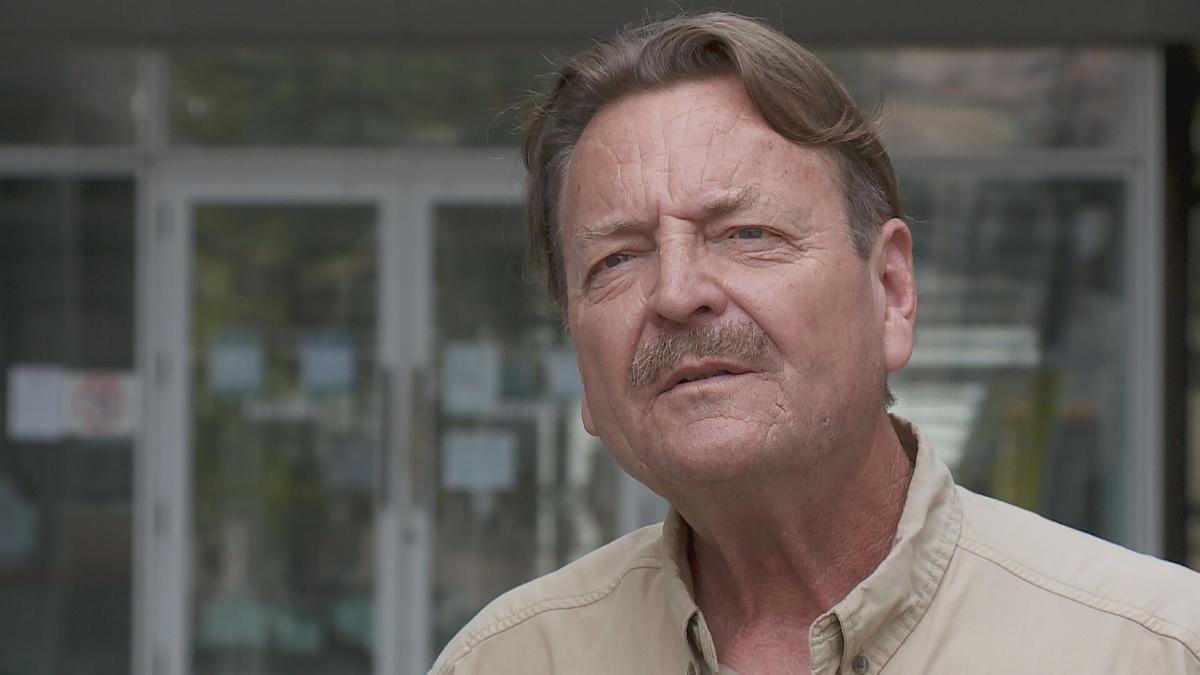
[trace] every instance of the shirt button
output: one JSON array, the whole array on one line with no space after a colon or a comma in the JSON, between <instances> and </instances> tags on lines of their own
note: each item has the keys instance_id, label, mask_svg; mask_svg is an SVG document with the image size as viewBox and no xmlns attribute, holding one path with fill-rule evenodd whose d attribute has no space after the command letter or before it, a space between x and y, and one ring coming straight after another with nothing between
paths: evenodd
<instances>
[{"instance_id":1,"label":"shirt button","mask_svg":"<svg viewBox=\"0 0 1200 675\"><path fill-rule=\"evenodd\" d=\"M860 654L852 659L851 666L855 673L859 675L865 674L869 668L869 660L864 656Z\"/></svg>"}]
</instances>

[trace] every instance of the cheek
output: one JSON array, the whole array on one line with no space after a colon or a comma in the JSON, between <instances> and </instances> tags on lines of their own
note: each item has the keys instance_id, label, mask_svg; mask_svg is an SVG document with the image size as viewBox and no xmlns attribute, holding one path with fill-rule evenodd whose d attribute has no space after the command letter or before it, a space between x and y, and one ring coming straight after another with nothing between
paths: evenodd
<instances>
[{"instance_id":1,"label":"cheek","mask_svg":"<svg viewBox=\"0 0 1200 675\"><path fill-rule=\"evenodd\" d=\"M787 359L793 356L790 352L800 347L806 352L815 352L819 338L832 327L830 319L835 312L834 294L830 288L820 286L816 274L777 268L764 269L751 275L744 275L730 286L730 294L745 311L768 335Z\"/></svg>"},{"instance_id":2,"label":"cheek","mask_svg":"<svg viewBox=\"0 0 1200 675\"><path fill-rule=\"evenodd\" d=\"M779 350L787 368L798 372L805 381L802 388L808 390L826 383L832 386L836 371L859 366L870 355L871 345L878 343L879 329L871 320L872 301L869 286L861 281L859 268L840 268L822 265L806 269L781 270L777 268L747 277L731 291L752 319L763 328Z\"/></svg>"},{"instance_id":3,"label":"cheek","mask_svg":"<svg viewBox=\"0 0 1200 675\"><path fill-rule=\"evenodd\" d=\"M624 391L634 343L628 326L610 317L608 312L589 311L587 316L581 320L572 322L571 332L578 357L582 377L589 396L600 400L609 398L605 394L619 394Z\"/></svg>"}]
</instances>

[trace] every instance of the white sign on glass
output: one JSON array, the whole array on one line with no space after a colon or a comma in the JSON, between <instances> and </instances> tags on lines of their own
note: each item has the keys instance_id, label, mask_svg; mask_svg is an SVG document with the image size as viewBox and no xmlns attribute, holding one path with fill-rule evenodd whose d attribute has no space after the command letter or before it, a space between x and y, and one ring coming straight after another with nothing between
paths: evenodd
<instances>
[{"instance_id":1,"label":"white sign on glass","mask_svg":"<svg viewBox=\"0 0 1200 675\"><path fill-rule=\"evenodd\" d=\"M7 434L11 439L19 441L52 441L67 437L108 439L131 437L138 426L140 403L137 378L131 373L123 371L71 371L54 365L18 364L8 370Z\"/></svg>"},{"instance_id":2,"label":"white sign on glass","mask_svg":"<svg viewBox=\"0 0 1200 675\"><path fill-rule=\"evenodd\" d=\"M34 364L16 364L8 370L6 419L8 437L17 441L48 441L60 438L63 432L61 421L64 371L59 366Z\"/></svg>"},{"instance_id":3,"label":"white sign on glass","mask_svg":"<svg viewBox=\"0 0 1200 675\"><path fill-rule=\"evenodd\" d=\"M225 329L213 336L207 352L207 368L208 388L212 393L223 394L254 393L261 389L263 380L264 362L261 338L255 329L242 327Z\"/></svg>"},{"instance_id":4,"label":"white sign on glass","mask_svg":"<svg viewBox=\"0 0 1200 675\"><path fill-rule=\"evenodd\" d=\"M485 413L493 409L500 394L501 358L500 349L495 343L483 342L451 342L444 349L442 355L442 401L444 410L451 414L466 414Z\"/></svg>"},{"instance_id":5,"label":"white sign on glass","mask_svg":"<svg viewBox=\"0 0 1200 675\"><path fill-rule=\"evenodd\" d=\"M442 471L442 483L446 488L486 493L507 489L513 486L516 480L516 455L517 443L514 433L506 431L493 429L489 430L454 430L446 432L442 439L443 458Z\"/></svg>"},{"instance_id":6,"label":"white sign on glass","mask_svg":"<svg viewBox=\"0 0 1200 675\"><path fill-rule=\"evenodd\" d=\"M301 339L299 351L300 363L300 385L305 391L315 393L338 393L347 391L353 387L355 380L355 349L351 335L343 329L318 329L305 332Z\"/></svg>"},{"instance_id":7,"label":"white sign on glass","mask_svg":"<svg viewBox=\"0 0 1200 675\"><path fill-rule=\"evenodd\" d=\"M131 374L117 371L83 371L70 374L64 379L66 386L64 425L67 433L82 438L115 438L132 436L137 426L139 405L137 381Z\"/></svg>"}]
</instances>

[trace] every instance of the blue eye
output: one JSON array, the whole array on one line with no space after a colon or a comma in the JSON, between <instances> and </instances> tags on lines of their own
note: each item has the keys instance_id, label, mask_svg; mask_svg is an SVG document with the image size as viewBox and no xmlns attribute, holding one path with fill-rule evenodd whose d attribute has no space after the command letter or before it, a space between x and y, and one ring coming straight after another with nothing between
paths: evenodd
<instances>
[{"instance_id":1,"label":"blue eye","mask_svg":"<svg viewBox=\"0 0 1200 675\"><path fill-rule=\"evenodd\" d=\"M627 261L632 257L627 253L618 253L607 256L603 260L603 265L607 268L613 268Z\"/></svg>"},{"instance_id":2,"label":"blue eye","mask_svg":"<svg viewBox=\"0 0 1200 675\"><path fill-rule=\"evenodd\" d=\"M743 239L761 239L765 234L763 228L753 227L743 227L734 231L732 238Z\"/></svg>"}]
</instances>

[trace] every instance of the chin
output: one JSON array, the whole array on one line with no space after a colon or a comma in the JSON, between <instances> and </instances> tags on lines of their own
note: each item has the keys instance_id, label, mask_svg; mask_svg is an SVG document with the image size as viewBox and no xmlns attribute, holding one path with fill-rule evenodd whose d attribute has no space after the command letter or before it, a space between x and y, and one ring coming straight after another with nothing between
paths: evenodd
<instances>
[{"instance_id":1,"label":"chin","mask_svg":"<svg viewBox=\"0 0 1200 675\"><path fill-rule=\"evenodd\" d=\"M726 419L715 419L691 425L686 432L674 434L671 441L650 444L649 451L641 457L643 463L663 482L673 484L713 483L743 479L756 473L780 469L786 462L785 453L780 449L769 446L760 429L744 429Z\"/></svg>"}]
</instances>

